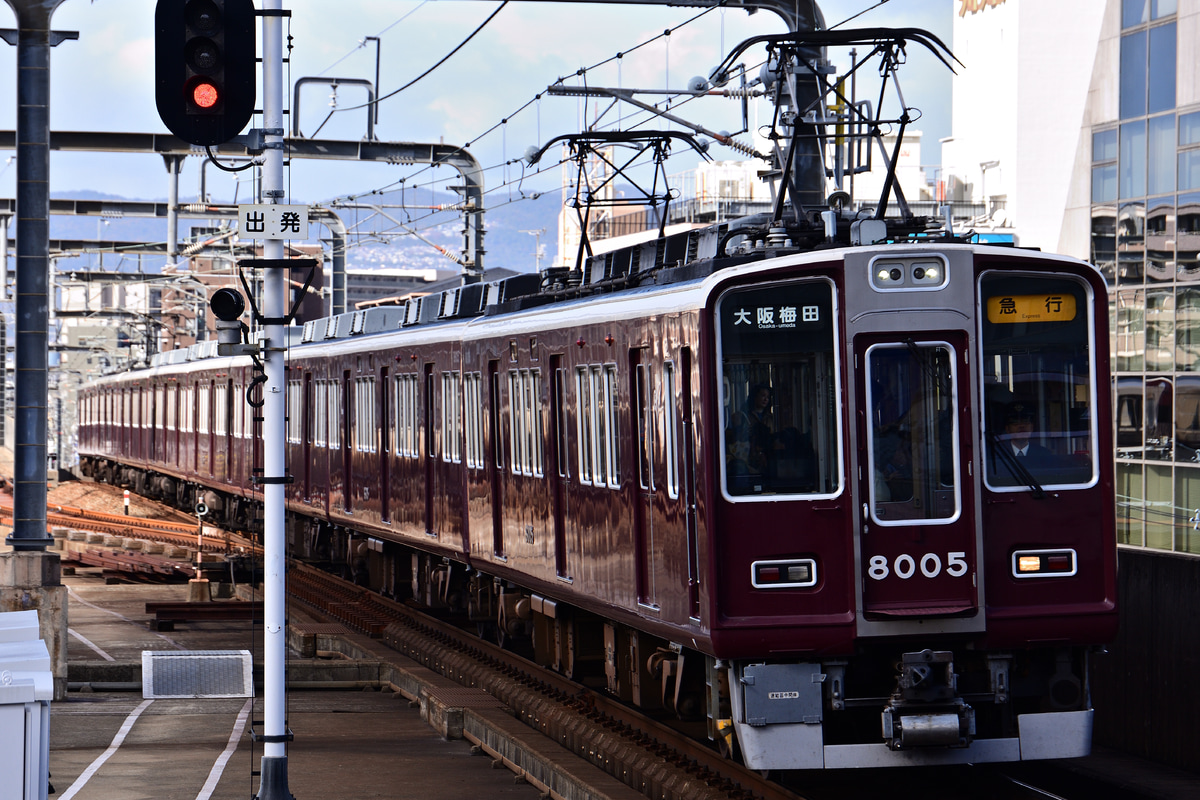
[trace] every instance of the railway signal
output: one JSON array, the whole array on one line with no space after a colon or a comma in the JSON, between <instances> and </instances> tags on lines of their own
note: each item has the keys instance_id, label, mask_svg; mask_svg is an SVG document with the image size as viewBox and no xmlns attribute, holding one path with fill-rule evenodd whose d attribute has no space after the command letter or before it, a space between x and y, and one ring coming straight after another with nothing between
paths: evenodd
<instances>
[{"instance_id":1,"label":"railway signal","mask_svg":"<svg viewBox=\"0 0 1200 800\"><path fill-rule=\"evenodd\" d=\"M254 112L256 93L255 8L252 0L159 0L155 10L156 104L162 121L173 134L194 145L216 145L232 139L246 126Z\"/></svg>"}]
</instances>

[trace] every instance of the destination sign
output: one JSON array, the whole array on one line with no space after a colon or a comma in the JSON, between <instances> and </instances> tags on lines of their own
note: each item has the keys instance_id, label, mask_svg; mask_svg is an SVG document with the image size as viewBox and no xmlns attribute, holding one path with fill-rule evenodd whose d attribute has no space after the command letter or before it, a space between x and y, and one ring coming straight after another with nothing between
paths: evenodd
<instances>
[{"instance_id":1,"label":"destination sign","mask_svg":"<svg viewBox=\"0 0 1200 800\"><path fill-rule=\"evenodd\" d=\"M1041 322L1065 322L1074 320L1077 312L1075 297L1067 292L1062 294L1002 295L989 298L987 302L987 316L989 322L995 324Z\"/></svg>"}]
</instances>

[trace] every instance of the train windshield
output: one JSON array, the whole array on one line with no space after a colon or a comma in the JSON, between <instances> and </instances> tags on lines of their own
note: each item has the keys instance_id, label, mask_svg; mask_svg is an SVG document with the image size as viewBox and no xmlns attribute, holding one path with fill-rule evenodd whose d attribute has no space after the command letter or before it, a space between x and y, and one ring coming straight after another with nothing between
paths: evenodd
<instances>
[{"instance_id":1,"label":"train windshield","mask_svg":"<svg viewBox=\"0 0 1200 800\"><path fill-rule=\"evenodd\" d=\"M869 448L874 519L882 525L937 521L948 522L957 519L959 511L959 489L957 483L958 430L955 409L956 384L953 349L945 342L920 342L909 339L901 343L877 345L867 351L867 408L871 409Z\"/></svg>"},{"instance_id":2,"label":"train windshield","mask_svg":"<svg viewBox=\"0 0 1200 800\"><path fill-rule=\"evenodd\" d=\"M717 303L723 408L721 443L724 454L723 484L727 496L748 498L765 496L831 494L839 489L840 464L832 286L823 280L730 290Z\"/></svg>"},{"instance_id":3,"label":"train windshield","mask_svg":"<svg viewBox=\"0 0 1200 800\"><path fill-rule=\"evenodd\" d=\"M1039 492L1046 486L1090 485L1097 475L1096 435L1093 410L1094 389L1089 290L1079 281L1063 276L1019 275L987 273L980 280L983 413L985 479L988 487Z\"/></svg>"}]
</instances>

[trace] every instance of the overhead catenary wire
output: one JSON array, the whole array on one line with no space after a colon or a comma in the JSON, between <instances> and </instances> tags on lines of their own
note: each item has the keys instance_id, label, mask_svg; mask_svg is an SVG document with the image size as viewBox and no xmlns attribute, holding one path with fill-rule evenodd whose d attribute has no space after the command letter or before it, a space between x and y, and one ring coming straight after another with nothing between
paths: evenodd
<instances>
[{"instance_id":1,"label":"overhead catenary wire","mask_svg":"<svg viewBox=\"0 0 1200 800\"><path fill-rule=\"evenodd\" d=\"M684 21L627 49L617 51L612 55L572 74L558 77L553 85L559 85L574 77L586 84L588 73L615 62L618 70L618 84L622 83L621 72L624 57L665 38L668 42L672 33L696 22L714 10L725 10L727 3L721 2L703 10ZM514 184L519 185L533 176L557 169L563 162L540 164L532 173L523 169L518 177L510 179L508 168L521 160L505 158L497 164L482 168L485 174L500 170L503 176L500 183L484 191L484 196L491 196L500 191L509 191L508 201L488 208L494 209L542 196L547 192L536 193L531 197L521 191L515 197L510 190ZM384 194L398 186L415 189L433 188L452 178L432 178L422 181L414 179L430 174L439 164L426 165L402 178L371 190L343 195L328 201L336 205L339 201L352 202L370 195ZM468 141L462 147L468 148L499 130L506 136L509 122L532 106L538 111L537 128L539 139L541 132L540 105L544 92L538 92L528 100ZM463 47L491 21L506 4L505 0L476 30L446 56L410 82L369 102L339 110L359 109L395 96L431 73ZM625 126L636 128L658 117L649 111L639 111L630 114L620 115L595 129L621 129ZM665 107L674 110L703 96L681 90L654 104L654 108ZM409 224L417 231L448 224L434 220L434 214L413 217ZM874 4L830 27L835 28L885 4L889 0L879 0ZM392 22L389 30L409 15ZM724 29L722 25L721 33L723 42Z\"/></svg>"}]
</instances>

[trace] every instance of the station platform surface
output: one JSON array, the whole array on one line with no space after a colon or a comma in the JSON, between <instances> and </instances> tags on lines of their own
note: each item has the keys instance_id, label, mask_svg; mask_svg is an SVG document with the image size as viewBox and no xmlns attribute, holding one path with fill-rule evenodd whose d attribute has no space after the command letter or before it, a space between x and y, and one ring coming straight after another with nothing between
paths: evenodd
<instances>
[{"instance_id":1,"label":"station platform surface","mask_svg":"<svg viewBox=\"0 0 1200 800\"><path fill-rule=\"evenodd\" d=\"M167 632L150 630L145 603L187 600L187 586L139 585L105 585L103 578L82 573L62 578L69 590L69 662L77 673L111 679L71 685L67 700L52 703L50 749L51 798L86 800L191 799L242 800L256 796L262 747L248 735L252 721L263 719L262 699L147 699L127 681L130 665L140 664L142 650L252 650L257 664L261 646L261 625L238 621L186 622ZM469 741L445 739L430 726L407 698L387 690L290 690L287 702L287 727L295 736L288 749L288 790L299 800L307 798L505 798L537 800L543 793L485 755L474 753Z\"/></svg>"}]
</instances>

